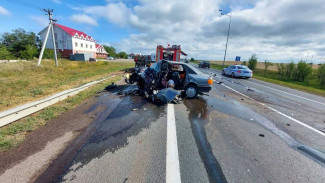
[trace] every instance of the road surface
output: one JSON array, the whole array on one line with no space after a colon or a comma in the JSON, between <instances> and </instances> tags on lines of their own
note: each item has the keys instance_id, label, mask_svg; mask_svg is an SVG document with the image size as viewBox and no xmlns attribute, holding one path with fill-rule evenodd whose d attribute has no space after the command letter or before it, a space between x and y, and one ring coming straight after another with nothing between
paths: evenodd
<instances>
[{"instance_id":1,"label":"road surface","mask_svg":"<svg viewBox=\"0 0 325 183\"><path fill-rule=\"evenodd\" d=\"M191 182L195 183L204 182L264 182L268 183L279 182L313 182L317 183L325 182L325 98L260 81L253 79L235 79L221 76L220 71L210 69L200 69L203 73L215 75L215 82L209 96L200 96L196 99L190 100L184 100L179 104L169 104L165 106L157 106L139 96L129 95L123 96L117 95L115 90L110 92L103 93L98 96L94 105L85 111L85 113L92 111L99 107L105 107L85 132L88 138L77 138L38 178L36 182L155 182ZM133 85L125 85L120 88L124 90L132 89ZM65 158L68 153L70 158Z\"/></svg>"}]
</instances>

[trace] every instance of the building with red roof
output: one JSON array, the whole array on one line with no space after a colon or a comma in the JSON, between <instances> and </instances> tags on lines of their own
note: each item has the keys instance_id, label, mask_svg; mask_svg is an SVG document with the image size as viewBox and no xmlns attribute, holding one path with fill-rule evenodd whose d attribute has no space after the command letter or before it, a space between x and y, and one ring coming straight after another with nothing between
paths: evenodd
<instances>
[{"instance_id":1,"label":"building with red roof","mask_svg":"<svg viewBox=\"0 0 325 183\"><path fill-rule=\"evenodd\" d=\"M81 31L55 23L53 25L55 35L55 39L57 50L60 54L62 58L69 58L70 54L81 53L91 53L94 59L95 57L96 59L98 50L97 49L95 40L92 37ZM53 49L52 36L50 36L51 34L50 33L46 46L46 48ZM43 43L44 40L46 35L47 27L40 32L39 31L40 38ZM107 57L107 52L106 55Z\"/></svg>"},{"instance_id":2,"label":"building with red roof","mask_svg":"<svg viewBox=\"0 0 325 183\"><path fill-rule=\"evenodd\" d=\"M102 45L96 44L96 58L107 58L108 54Z\"/></svg>"}]
</instances>

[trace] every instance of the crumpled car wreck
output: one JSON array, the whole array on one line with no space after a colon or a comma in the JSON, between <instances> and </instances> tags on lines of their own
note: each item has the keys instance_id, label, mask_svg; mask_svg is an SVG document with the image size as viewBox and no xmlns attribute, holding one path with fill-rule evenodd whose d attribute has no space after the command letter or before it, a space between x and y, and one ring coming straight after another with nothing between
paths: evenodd
<instances>
[{"instance_id":1,"label":"crumpled car wreck","mask_svg":"<svg viewBox=\"0 0 325 183\"><path fill-rule=\"evenodd\" d=\"M137 83L139 92L148 98L150 98L153 100L158 100L163 103L168 103L172 101L176 98L180 96L187 98L195 98L199 94L207 93L211 90L213 82L212 77L204 74L192 66L186 63L171 61L161 60L146 68L134 68L131 74L126 76L125 81L130 84Z\"/></svg>"}]
</instances>

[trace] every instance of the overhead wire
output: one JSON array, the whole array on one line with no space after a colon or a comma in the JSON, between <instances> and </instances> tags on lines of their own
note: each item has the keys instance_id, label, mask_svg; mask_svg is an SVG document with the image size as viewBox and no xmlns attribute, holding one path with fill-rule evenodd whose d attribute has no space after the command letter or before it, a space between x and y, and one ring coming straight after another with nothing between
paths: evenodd
<instances>
[{"instance_id":1,"label":"overhead wire","mask_svg":"<svg viewBox=\"0 0 325 183\"><path fill-rule=\"evenodd\" d=\"M42 10L42 8L40 6L26 2L22 0L6 0L12 3L16 4L29 8L38 10Z\"/></svg>"}]
</instances>

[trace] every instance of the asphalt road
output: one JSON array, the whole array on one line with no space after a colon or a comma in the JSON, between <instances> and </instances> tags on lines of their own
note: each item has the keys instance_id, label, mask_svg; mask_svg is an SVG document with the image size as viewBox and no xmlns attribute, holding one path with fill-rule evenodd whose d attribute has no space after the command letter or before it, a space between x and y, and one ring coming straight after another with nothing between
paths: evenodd
<instances>
[{"instance_id":1,"label":"asphalt road","mask_svg":"<svg viewBox=\"0 0 325 183\"><path fill-rule=\"evenodd\" d=\"M103 93L96 98L97 102L84 113L94 110L98 107L106 107L103 113L99 114L88 130L89 137L83 141L81 147L73 153L70 160L60 161L60 156L54 163L65 164L65 169L53 171L49 169L40 176L36 182L52 181L57 182L189 182L197 183L202 182L299 182L303 183L310 182L320 183L325 181L325 98L252 79L234 79L222 76L219 71L211 69L199 69L205 74L216 74L213 88L208 96L200 96L196 99L190 100L184 100L179 104L169 104L165 106L157 106L139 96L130 95L120 96L114 91ZM132 85L119 86L123 90L133 89ZM70 152L74 143L64 151Z\"/></svg>"}]
</instances>

